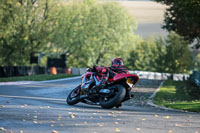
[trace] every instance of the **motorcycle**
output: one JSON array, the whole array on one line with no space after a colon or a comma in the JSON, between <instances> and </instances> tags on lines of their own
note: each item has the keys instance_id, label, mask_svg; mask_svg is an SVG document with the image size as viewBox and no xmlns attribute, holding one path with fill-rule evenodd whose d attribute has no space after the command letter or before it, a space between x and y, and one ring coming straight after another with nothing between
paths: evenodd
<instances>
[{"instance_id":1,"label":"motorcycle","mask_svg":"<svg viewBox=\"0 0 200 133\"><path fill-rule=\"evenodd\" d=\"M90 70L92 69L88 69L81 77L81 84L79 85L71 91L67 97L66 102L70 105L74 105L80 102L92 105L99 105L103 108L108 109L110 109L114 107L120 107L122 102L126 101L132 98L131 91L133 89L133 85L137 83L139 79L138 75L132 74L117 74L113 77L108 78L107 83L104 88L99 88L99 85L103 79L98 73Z\"/></svg>"}]
</instances>

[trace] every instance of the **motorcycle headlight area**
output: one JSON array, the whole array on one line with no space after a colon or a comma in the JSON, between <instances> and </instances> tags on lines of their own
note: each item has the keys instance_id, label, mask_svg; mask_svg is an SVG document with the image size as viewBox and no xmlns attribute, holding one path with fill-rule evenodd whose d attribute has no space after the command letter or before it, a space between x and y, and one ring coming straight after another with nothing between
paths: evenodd
<instances>
[{"instance_id":1,"label":"motorcycle headlight area","mask_svg":"<svg viewBox=\"0 0 200 133\"><path fill-rule=\"evenodd\" d=\"M134 84L133 80L130 78L129 78L125 81L129 84Z\"/></svg>"}]
</instances>

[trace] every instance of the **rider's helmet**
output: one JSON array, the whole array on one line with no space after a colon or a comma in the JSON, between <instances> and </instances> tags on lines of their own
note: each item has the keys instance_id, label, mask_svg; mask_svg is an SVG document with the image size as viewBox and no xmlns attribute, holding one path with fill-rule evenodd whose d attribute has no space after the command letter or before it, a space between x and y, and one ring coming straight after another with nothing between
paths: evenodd
<instances>
[{"instance_id":1,"label":"rider's helmet","mask_svg":"<svg viewBox=\"0 0 200 133\"><path fill-rule=\"evenodd\" d=\"M112 66L115 65L121 66L122 65L123 67L123 59L119 58L114 58L112 61Z\"/></svg>"}]
</instances>

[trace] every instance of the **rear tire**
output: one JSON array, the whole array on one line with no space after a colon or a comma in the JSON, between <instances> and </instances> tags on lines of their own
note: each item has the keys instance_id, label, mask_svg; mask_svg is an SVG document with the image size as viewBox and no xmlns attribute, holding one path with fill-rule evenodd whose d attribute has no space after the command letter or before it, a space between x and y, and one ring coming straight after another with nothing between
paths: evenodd
<instances>
[{"instance_id":1,"label":"rear tire","mask_svg":"<svg viewBox=\"0 0 200 133\"><path fill-rule=\"evenodd\" d=\"M67 97L66 101L68 105L74 105L78 103L80 98L80 92L79 91L81 90L79 90L81 86L80 84L79 86L78 86L70 92L68 96Z\"/></svg>"},{"instance_id":2,"label":"rear tire","mask_svg":"<svg viewBox=\"0 0 200 133\"><path fill-rule=\"evenodd\" d=\"M115 91L116 95L115 93L114 97L110 98L111 97L105 98L107 97L100 97L99 102L100 100L100 104L102 108L109 109L114 107L120 104L121 104L121 103L125 96L126 92L125 88L123 86L119 85L115 85L114 88L115 86Z\"/></svg>"}]
</instances>

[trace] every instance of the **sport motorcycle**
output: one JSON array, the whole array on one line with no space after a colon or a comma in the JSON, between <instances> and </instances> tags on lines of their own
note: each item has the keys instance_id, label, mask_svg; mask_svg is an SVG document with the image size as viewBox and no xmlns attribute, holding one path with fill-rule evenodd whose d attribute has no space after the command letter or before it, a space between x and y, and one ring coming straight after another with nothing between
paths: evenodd
<instances>
[{"instance_id":1,"label":"sport motorcycle","mask_svg":"<svg viewBox=\"0 0 200 133\"><path fill-rule=\"evenodd\" d=\"M68 95L66 100L67 104L72 105L74 105L80 102L92 105L99 105L103 108L108 109L110 109L114 107L120 107L122 102L126 101L132 98L131 91L133 89L133 85L137 83L139 79L138 75L132 74L127 74L121 73L123 74L117 74L113 77L109 77L106 84L104 88L100 87L99 86L103 79L101 75L97 72L91 71L91 69L88 69L81 77L81 84L79 85L71 91Z\"/></svg>"}]
</instances>

